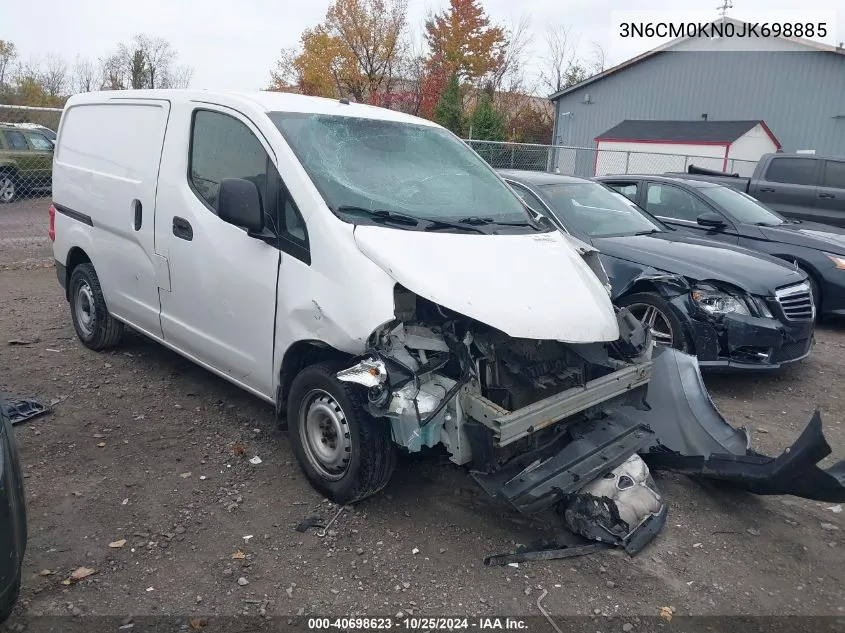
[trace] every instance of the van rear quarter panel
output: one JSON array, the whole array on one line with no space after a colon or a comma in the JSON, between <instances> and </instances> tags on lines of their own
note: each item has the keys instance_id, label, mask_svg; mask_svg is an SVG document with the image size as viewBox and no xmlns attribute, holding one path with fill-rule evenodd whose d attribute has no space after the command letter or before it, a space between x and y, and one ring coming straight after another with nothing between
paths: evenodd
<instances>
[{"instance_id":1,"label":"van rear quarter panel","mask_svg":"<svg viewBox=\"0 0 845 633\"><path fill-rule=\"evenodd\" d=\"M66 262L70 250L75 246L83 247L95 267L110 311L116 316L152 333L160 333L158 291L154 253L154 223L155 195L163 141L168 121L169 103L163 100L123 100L111 99L100 102L69 104L63 116L54 160L53 197L54 203L90 217L93 227L61 214L57 214L54 254L58 261ZM139 230L135 229L135 200L141 203L142 222Z\"/></svg>"}]
</instances>

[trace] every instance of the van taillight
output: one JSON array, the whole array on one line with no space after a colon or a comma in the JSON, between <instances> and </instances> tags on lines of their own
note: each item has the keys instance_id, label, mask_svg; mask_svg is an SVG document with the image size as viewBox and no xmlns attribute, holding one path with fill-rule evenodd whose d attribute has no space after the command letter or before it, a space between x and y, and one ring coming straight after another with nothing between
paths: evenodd
<instances>
[{"instance_id":1,"label":"van taillight","mask_svg":"<svg viewBox=\"0 0 845 633\"><path fill-rule=\"evenodd\" d=\"M56 208L52 203L49 208L49 224L48 235L51 242L55 240L55 222Z\"/></svg>"}]
</instances>

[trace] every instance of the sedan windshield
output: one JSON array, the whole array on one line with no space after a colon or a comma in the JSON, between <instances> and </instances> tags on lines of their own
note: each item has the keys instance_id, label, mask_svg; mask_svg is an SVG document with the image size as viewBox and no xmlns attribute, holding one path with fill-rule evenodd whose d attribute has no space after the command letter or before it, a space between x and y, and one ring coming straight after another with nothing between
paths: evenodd
<instances>
[{"instance_id":1,"label":"sedan windshield","mask_svg":"<svg viewBox=\"0 0 845 633\"><path fill-rule=\"evenodd\" d=\"M542 191L548 199L559 220L571 230L593 237L602 237L653 233L661 231L662 227L622 195L611 191L602 185L594 183L567 183L540 186Z\"/></svg>"},{"instance_id":2,"label":"sedan windshield","mask_svg":"<svg viewBox=\"0 0 845 633\"><path fill-rule=\"evenodd\" d=\"M509 232L538 231L525 206L478 155L456 137L442 128L422 124L323 114L272 112L268 115L281 132L330 208L340 217L349 221L368 219L399 228L412 228L418 223L421 228L441 230L464 230L481 233L494 226L497 233L504 226Z\"/></svg>"},{"instance_id":3,"label":"sedan windshield","mask_svg":"<svg viewBox=\"0 0 845 633\"><path fill-rule=\"evenodd\" d=\"M750 196L729 187L717 186L712 187L701 187L697 190L702 195L723 208L725 212L738 222L766 226L776 226L786 223L785 219Z\"/></svg>"}]
</instances>

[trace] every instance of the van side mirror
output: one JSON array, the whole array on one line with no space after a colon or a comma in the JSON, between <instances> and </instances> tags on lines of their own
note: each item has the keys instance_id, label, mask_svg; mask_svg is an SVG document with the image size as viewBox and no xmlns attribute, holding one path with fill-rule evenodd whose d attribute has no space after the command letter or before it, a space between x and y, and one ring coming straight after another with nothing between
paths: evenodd
<instances>
[{"instance_id":1,"label":"van side mirror","mask_svg":"<svg viewBox=\"0 0 845 633\"><path fill-rule=\"evenodd\" d=\"M713 228L725 228L727 225L722 216L715 212L705 212L697 217L697 224L701 226Z\"/></svg>"},{"instance_id":2,"label":"van side mirror","mask_svg":"<svg viewBox=\"0 0 845 633\"><path fill-rule=\"evenodd\" d=\"M236 226L244 228L251 232L260 232L263 227L263 210L259 190L254 183L244 179L236 178L226 178L221 181L218 194L217 209L219 218Z\"/></svg>"}]
</instances>

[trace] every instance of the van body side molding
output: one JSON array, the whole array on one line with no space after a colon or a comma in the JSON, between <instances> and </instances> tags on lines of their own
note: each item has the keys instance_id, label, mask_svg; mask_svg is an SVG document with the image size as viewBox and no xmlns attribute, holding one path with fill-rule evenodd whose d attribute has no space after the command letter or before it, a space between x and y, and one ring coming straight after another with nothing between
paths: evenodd
<instances>
[{"instance_id":1,"label":"van body side molding","mask_svg":"<svg viewBox=\"0 0 845 633\"><path fill-rule=\"evenodd\" d=\"M89 226L94 226L91 216L79 212L60 204L54 202L53 205L57 212Z\"/></svg>"}]
</instances>

